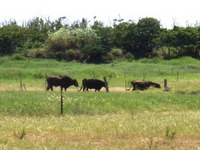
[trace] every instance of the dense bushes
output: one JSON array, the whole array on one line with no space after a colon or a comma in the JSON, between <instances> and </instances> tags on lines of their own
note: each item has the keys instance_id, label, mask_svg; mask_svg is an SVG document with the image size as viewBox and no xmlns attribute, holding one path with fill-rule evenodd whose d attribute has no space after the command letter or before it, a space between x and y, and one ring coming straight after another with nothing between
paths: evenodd
<instances>
[{"instance_id":1,"label":"dense bushes","mask_svg":"<svg viewBox=\"0 0 200 150\"><path fill-rule=\"evenodd\" d=\"M20 27L15 24L11 25L3 26L4 27L0 28L0 54L3 55L7 54L11 54L18 50L22 48L25 43L26 42L28 33L26 28Z\"/></svg>"},{"instance_id":2,"label":"dense bushes","mask_svg":"<svg viewBox=\"0 0 200 150\"><path fill-rule=\"evenodd\" d=\"M154 18L142 18L136 23L132 21L125 22L123 19L115 19L113 25L109 26L105 26L102 22L95 20L91 25L87 19L82 19L82 21L76 21L70 25L62 23L66 17L62 17L52 22L49 20L44 21L42 18L35 18L29 21L22 26L20 26L14 21L4 24L0 28L0 55L9 55L15 53L20 53L25 54L26 57L39 58L51 58L60 60L88 62L96 63L107 62L118 59L126 59L131 62L134 59L157 57L167 59L183 56L191 56L196 58L200 57L200 26L192 27L180 27L176 26L172 29L161 28L158 20Z\"/></svg>"},{"instance_id":3,"label":"dense bushes","mask_svg":"<svg viewBox=\"0 0 200 150\"><path fill-rule=\"evenodd\" d=\"M62 28L60 29L54 33L49 34L49 36L47 40L47 44L49 51L64 51L67 49L71 49L69 48L76 49L83 49L85 45L95 42L97 39L98 41L98 37L94 30L93 30L90 28Z\"/></svg>"}]
</instances>

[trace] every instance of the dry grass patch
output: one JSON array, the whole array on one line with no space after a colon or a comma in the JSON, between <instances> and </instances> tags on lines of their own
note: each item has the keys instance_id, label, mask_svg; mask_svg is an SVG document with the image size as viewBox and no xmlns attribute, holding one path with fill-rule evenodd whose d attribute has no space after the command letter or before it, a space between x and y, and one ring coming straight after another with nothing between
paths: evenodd
<instances>
[{"instance_id":1,"label":"dry grass patch","mask_svg":"<svg viewBox=\"0 0 200 150\"><path fill-rule=\"evenodd\" d=\"M200 127L199 123L200 119L200 111L192 112L194 111L178 112L152 112L146 111L144 112L138 112L126 113L124 112L116 114L99 115L91 116L86 115L57 117L49 116L51 117L20 117L0 116L1 123L0 130L2 131L0 137L0 148L3 149L46 149L44 148L51 149L53 148L58 149L68 148L77 149L177 149L197 149L200 144ZM15 136L14 133L22 133L23 129L26 133L22 139ZM175 133L174 137L169 137L173 132ZM166 133L168 129L168 137Z\"/></svg>"}]
</instances>

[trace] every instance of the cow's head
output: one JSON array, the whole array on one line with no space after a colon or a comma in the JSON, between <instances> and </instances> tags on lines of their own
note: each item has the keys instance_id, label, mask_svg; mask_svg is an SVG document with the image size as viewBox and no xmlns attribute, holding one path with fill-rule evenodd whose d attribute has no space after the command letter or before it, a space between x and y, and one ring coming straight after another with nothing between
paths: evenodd
<instances>
[{"instance_id":1,"label":"cow's head","mask_svg":"<svg viewBox=\"0 0 200 150\"><path fill-rule=\"evenodd\" d=\"M156 83L154 83L154 87L159 88L161 88L160 84Z\"/></svg>"},{"instance_id":2,"label":"cow's head","mask_svg":"<svg viewBox=\"0 0 200 150\"><path fill-rule=\"evenodd\" d=\"M77 87L78 87L78 83L76 79L73 80L73 85Z\"/></svg>"}]
</instances>

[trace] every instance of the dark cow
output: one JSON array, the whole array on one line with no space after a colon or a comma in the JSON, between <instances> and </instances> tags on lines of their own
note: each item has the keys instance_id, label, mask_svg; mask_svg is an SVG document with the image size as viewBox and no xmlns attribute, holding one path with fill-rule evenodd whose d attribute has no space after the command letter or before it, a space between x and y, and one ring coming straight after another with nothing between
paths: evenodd
<instances>
[{"instance_id":1,"label":"dark cow","mask_svg":"<svg viewBox=\"0 0 200 150\"><path fill-rule=\"evenodd\" d=\"M84 92L86 88L87 92L88 90L89 89L95 89L95 91L100 91L102 87L105 87L106 89L106 85L105 82L97 79L83 79L82 82L82 86L80 90L81 92L82 88Z\"/></svg>"},{"instance_id":2,"label":"dark cow","mask_svg":"<svg viewBox=\"0 0 200 150\"><path fill-rule=\"evenodd\" d=\"M150 87L161 88L160 84L154 82L148 81L132 81L131 83L132 87L132 91L137 90L145 90L149 88Z\"/></svg>"},{"instance_id":3,"label":"dark cow","mask_svg":"<svg viewBox=\"0 0 200 150\"><path fill-rule=\"evenodd\" d=\"M66 89L72 85L76 86L77 87L78 87L78 83L76 79L73 79L67 76L50 76L49 78L48 76L46 80L48 85L47 86L47 92L50 88L52 92L53 90L53 86L58 87L56 86L60 86L62 91L64 87L65 91L66 91Z\"/></svg>"}]
</instances>

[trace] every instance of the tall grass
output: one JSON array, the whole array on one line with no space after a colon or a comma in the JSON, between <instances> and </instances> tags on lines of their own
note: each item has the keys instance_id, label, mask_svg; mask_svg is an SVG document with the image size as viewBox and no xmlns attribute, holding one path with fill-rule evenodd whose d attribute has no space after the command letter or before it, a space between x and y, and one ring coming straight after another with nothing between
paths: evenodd
<instances>
[{"instance_id":1,"label":"tall grass","mask_svg":"<svg viewBox=\"0 0 200 150\"><path fill-rule=\"evenodd\" d=\"M158 91L157 93L147 92L139 92L133 93L131 92L127 93L117 92L107 93L99 92L101 93L91 92L78 92L76 93L72 92L68 92L63 94L64 100L64 115L102 115L110 113L132 112L143 111L182 111L187 110L196 111L200 109L200 95L191 93L192 94L173 94L161 92ZM0 96L0 113L5 115L24 116L46 116L50 115L52 116L56 116L60 115L60 92L3 92Z\"/></svg>"}]
</instances>

